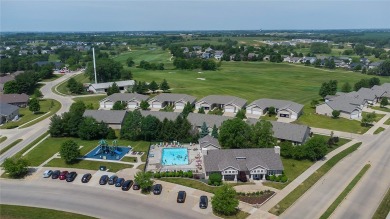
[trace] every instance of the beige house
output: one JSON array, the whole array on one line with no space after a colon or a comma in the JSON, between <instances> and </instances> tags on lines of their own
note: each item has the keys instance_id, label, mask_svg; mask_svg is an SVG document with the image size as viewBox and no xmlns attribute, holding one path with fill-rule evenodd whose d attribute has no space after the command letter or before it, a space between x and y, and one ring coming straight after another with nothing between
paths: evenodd
<instances>
[{"instance_id":1,"label":"beige house","mask_svg":"<svg viewBox=\"0 0 390 219\"><path fill-rule=\"evenodd\" d=\"M152 110L158 110L162 109L167 106L173 106L174 110L178 110L179 111L183 110L188 101L190 104L194 104L196 99L195 97L189 95L183 94L178 94L162 93L148 100L149 105Z\"/></svg>"},{"instance_id":2,"label":"beige house","mask_svg":"<svg viewBox=\"0 0 390 219\"><path fill-rule=\"evenodd\" d=\"M91 117L95 119L96 121L101 122L101 121L105 123L110 127L114 129L121 129L121 126L127 112L126 110L114 110L110 111L106 110L86 110L83 115L83 117Z\"/></svg>"},{"instance_id":3,"label":"beige house","mask_svg":"<svg viewBox=\"0 0 390 219\"><path fill-rule=\"evenodd\" d=\"M105 98L100 101L100 109L102 109L111 110L115 102L119 101L122 103L126 103L127 109L136 109L140 108L140 104L142 101L146 101L148 98L148 96L135 93L115 93Z\"/></svg>"},{"instance_id":4,"label":"beige house","mask_svg":"<svg viewBox=\"0 0 390 219\"><path fill-rule=\"evenodd\" d=\"M247 101L241 98L231 96L215 95L212 95L205 97L195 103L195 109L198 110L201 108L208 111L208 110L212 110L215 108L219 108L223 110L223 112L232 113L236 113L240 110L246 106Z\"/></svg>"},{"instance_id":5,"label":"beige house","mask_svg":"<svg viewBox=\"0 0 390 219\"><path fill-rule=\"evenodd\" d=\"M259 99L255 101L254 101L246 107L246 111L247 117L257 117L262 116L267 113L267 112L270 107L274 107L276 111L278 117L291 118L289 119L296 120L302 113L303 109L303 105L290 101L283 100L269 99L263 98L265 99Z\"/></svg>"}]
</instances>

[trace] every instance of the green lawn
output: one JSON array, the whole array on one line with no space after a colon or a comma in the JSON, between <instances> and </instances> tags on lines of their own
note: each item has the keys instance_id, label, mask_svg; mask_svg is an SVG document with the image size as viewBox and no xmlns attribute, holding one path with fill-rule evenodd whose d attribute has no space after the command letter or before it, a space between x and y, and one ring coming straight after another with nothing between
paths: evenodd
<instances>
[{"instance_id":1,"label":"green lawn","mask_svg":"<svg viewBox=\"0 0 390 219\"><path fill-rule=\"evenodd\" d=\"M7 136L1 136L0 139L0 143L4 142L7 138Z\"/></svg>"},{"instance_id":2,"label":"green lawn","mask_svg":"<svg viewBox=\"0 0 390 219\"><path fill-rule=\"evenodd\" d=\"M138 170L144 171L145 169L145 164L142 164L138 166L137 169L140 169Z\"/></svg>"},{"instance_id":3,"label":"green lawn","mask_svg":"<svg viewBox=\"0 0 390 219\"><path fill-rule=\"evenodd\" d=\"M340 194L336 199L321 216L320 219L326 219L330 217L331 215L346 197L349 193L356 185L364 175L371 166L370 164L366 164L361 170L348 185Z\"/></svg>"},{"instance_id":4,"label":"green lawn","mask_svg":"<svg viewBox=\"0 0 390 219\"><path fill-rule=\"evenodd\" d=\"M136 163L137 161L137 157L128 157L126 156L122 158L121 161L128 162Z\"/></svg>"},{"instance_id":5,"label":"green lawn","mask_svg":"<svg viewBox=\"0 0 390 219\"><path fill-rule=\"evenodd\" d=\"M273 121L277 121L278 117L277 119L276 115L271 116L267 115L263 116L261 116L260 119L265 120Z\"/></svg>"},{"instance_id":6,"label":"green lawn","mask_svg":"<svg viewBox=\"0 0 390 219\"><path fill-rule=\"evenodd\" d=\"M376 210L376 211L373 216L372 219L386 219L386 218L390 211L390 190L389 188L386 194L380 204Z\"/></svg>"},{"instance_id":7,"label":"green lawn","mask_svg":"<svg viewBox=\"0 0 390 219\"><path fill-rule=\"evenodd\" d=\"M378 134L386 129L382 128L384 127L380 127L374 131L374 134Z\"/></svg>"},{"instance_id":8,"label":"green lawn","mask_svg":"<svg viewBox=\"0 0 390 219\"><path fill-rule=\"evenodd\" d=\"M81 155L85 155L93 149L98 145L98 140L92 141L88 141L82 140L78 138L66 138L68 137L60 138L55 138L49 137L36 147L27 154L25 158L29 160L31 166L38 166L51 157L56 153L59 152L61 146L65 141L70 140L74 140L78 145L83 146L80 150ZM134 142L125 140L118 140L118 146L126 146L130 145L137 151L147 151L149 146L149 142L145 142L141 141ZM111 144L110 140L106 141Z\"/></svg>"},{"instance_id":9,"label":"green lawn","mask_svg":"<svg viewBox=\"0 0 390 219\"><path fill-rule=\"evenodd\" d=\"M69 91L68 87L67 89L67 81L70 79L66 80L63 84L62 82L57 88L57 91L62 94L72 94ZM76 81L83 83L89 83L90 81L86 74L79 74L73 77Z\"/></svg>"},{"instance_id":10,"label":"green lawn","mask_svg":"<svg viewBox=\"0 0 390 219\"><path fill-rule=\"evenodd\" d=\"M383 123L386 125L390 125L390 119L389 119Z\"/></svg>"},{"instance_id":11,"label":"green lawn","mask_svg":"<svg viewBox=\"0 0 390 219\"><path fill-rule=\"evenodd\" d=\"M128 168L132 168L133 166L134 165L127 164L108 162L100 161L80 160L77 163L73 164L66 164L63 159L59 158L54 158L45 165L45 167L55 167L74 168L92 170L98 170L101 165L106 166L107 170L111 172L116 172L122 169Z\"/></svg>"},{"instance_id":12,"label":"green lawn","mask_svg":"<svg viewBox=\"0 0 390 219\"><path fill-rule=\"evenodd\" d=\"M22 139L18 139L16 140L2 149L0 151L0 155L4 153L20 142L22 141Z\"/></svg>"},{"instance_id":13,"label":"green lawn","mask_svg":"<svg viewBox=\"0 0 390 219\"><path fill-rule=\"evenodd\" d=\"M87 216L79 214L62 211L55 210L42 208L30 207L13 205L9 205L1 204L0 207L1 217L4 219L38 219L61 218L84 219L93 219L94 217Z\"/></svg>"},{"instance_id":14,"label":"green lawn","mask_svg":"<svg viewBox=\"0 0 390 219\"><path fill-rule=\"evenodd\" d=\"M165 177L158 179L159 180L177 184L200 190L211 193L213 194L218 187L213 187L206 184L198 181L196 180L184 178L174 177Z\"/></svg>"},{"instance_id":15,"label":"green lawn","mask_svg":"<svg viewBox=\"0 0 390 219\"><path fill-rule=\"evenodd\" d=\"M386 114L382 114L376 113L376 116L374 121L377 122L381 120L385 115ZM362 116L366 115L369 113L365 112L362 112Z\"/></svg>"},{"instance_id":16,"label":"green lawn","mask_svg":"<svg viewBox=\"0 0 390 219\"><path fill-rule=\"evenodd\" d=\"M382 107L372 106L370 108L377 110L386 112L390 112L390 108L386 107Z\"/></svg>"},{"instance_id":17,"label":"green lawn","mask_svg":"<svg viewBox=\"0 0 390 219\"><path fill-rule=\"evenodd\" d=\"M23 152L24 153L40 141L49 134L47 133L49 132L46 132L44 133L29 144L13 156L13 157L18 158L22 157Z\"/></svg>"},{"instance_id":18,"label":"green lawn","mask_svg":"<svg viewBox=\"0 0 390 219\"><path fill-rule=\"evenodd\" d=\"M362 134L366 132L371 127L366 127L362 126L360 121L355 120L351 120L343 118L339 118L335 119L324 115L315 114L315 109L311 108L308 104L304 108L304 114L299 117L297 121L293 122L299 124L305 124L314 127L327 129L348 132Z\"/></svg>"},{"instance_id":19,"label":"green lawn","mask_svg":"<svg viewBox=\"0 0 390 219\"><path fill-rule=\"evenodd\" d=\"M43 79L42 82L50 82L55 80L65 75L63 74L53 74L51 78Z\"/></svg>"},{"instance_id":20,"label":"green lawn","mask_svg":"<svg viewBox=\"0 0 390 219\"><path fill-rule=\"evenodd\" d=\"M271 213L279 216L281 214L287 209L307 191L335 165L342 159L350 154L356 150L362 143L358 143L344 150L330 159L324 164L315 172L311 175L301 184L297 187L284 198L269 211Z\"/></svg>"},{"instance_id":21,"label":"green lawn","mask_svg":"<svg viewBox=\"0 0 390 219\"><path fill-rule=\"evenodd\" d=\"M99 101L108 96L106 95L98 95L94 96L90 96L82 97L83 96L73 98L74 101L83 101L87 106L92 104L93 109L95 109L95 110L99 109Z\"/></svg>"},{"instance_id":22,"label":"green lawn","mask_svg":"<svg viewBox=\"0 0 390 219\"><path fill-rule=\"evenodd\" d=\"M171 56L169 50L164 51L160 48L155 47L157 48L155 50L151 50L148 48L134 47L136 48L132 48L132 51L126 52L119 55L113 58L113 60L121 62L124 65L126 65L126 60L130 57L132 57L134 62L135 62L135 65L139 65L140 61L144 60L149 62L156 63L162 63L166 64L170 63L170 60Z\"/></svg>"},{"instance_id":23,"label":"green lawn","mask_svg":"<svg viewBox=\"0 0 390 219\"><path fill-rule=\"evenodd\" d=\"M27 127L32 125L50 116L55 113L61 108L61 104L56 100L48 99L41 99L40 101L39 99L40 107L40 112L39 112L35 114L28 109L28 105L26 108L21 108L19 109L20 119L17 121L12 122L12 121L7 123L0 127L0 129L6 129L15 128L24 124L32 120L44 115L46 113L50 111L51 113L43 117L38 120L31 123L22 127Z\"/></svg>"},{"instance_id":24,"label":"green lawn","mask_svg":"<svg viewBox=\"0 0 390 219\"><path fill-rule=\"evenodd\" d=\"M239 210L235 215L227 216L214 212L212 213L218 217L225 219L243 219L247 218L250 214L246 212L242 211Z\"/></svg>"},{"instance_id":25,"label":"green lawn","mask_svg":"<svg viewBox=\"0 0 390 219\"><path fill-rule=\"evenodd\" d=\"M287 186L288 184L294 180L311 166L314 162L307 160L297 160L291 159L281 158L284 168L284 172L285 174L288 178L288 182L284 183L272 182L264 182L263 185L275 188L280 190Z\"/></svg>"}]
</instances>

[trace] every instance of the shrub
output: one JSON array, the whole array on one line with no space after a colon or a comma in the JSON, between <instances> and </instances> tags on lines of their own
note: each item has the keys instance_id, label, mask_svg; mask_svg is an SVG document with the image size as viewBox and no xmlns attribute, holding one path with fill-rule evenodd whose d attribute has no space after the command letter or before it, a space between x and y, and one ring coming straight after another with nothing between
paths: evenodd
<instances>
[{"instance_id":1,"label":"shrub","mask_svg":"<svg viewBox=\"0 0 390 219\"><path fill-rule=\"evenodd\" d=\"M158 172L154 174L154 178L158 178L157 179L161 178L161 176L159 172Z\"/></svg>"},{"instance_id":2,"label":"shrub","mask_svg":"<svg viewBox=\"0 0 390 219\"><path fill-rule=\"evenodd\" d=\"M214 186L219 186L219 182L214 182Z\"/></svg>"},{"instance_id":3,"label":"shrub","mask_svg":"<svg viewBox=\"0 0 390 219\"><path fill-rule=\"evenodd\" d=\"M285 183L285 182L289 181L288 180L287 176L283 175L281 179L281 182Z\"/></svg>"},{"instance_id":4,"label":"shrub","mask_svg":"<svg viewBox=\"0 0 390 219\"><path fill-rule=\"evenodd\" d=\"M192 171L188 171L188 178L193 178L193 174Z\"/></svg>"},{"instance_id":5,"label":"shrub","mask_svg":"<svg viewBox=\"0 0 390 219\"><path fill-rule=\"evenodd\" d=\"M260 195L263 195L264 193L264 191L260 191Z\"/></svg>"},{"instance_id":6,"label":"shrub","mask_svg":"<svg viewBox=\"0 0 390 219\"><path fill-rule=\"evenodd\" d=\"M166 173L165 172L161 172L160 175L160 177L165 177L166 175Z\"/></svg>"},{"instance_id":7,"label":"shrub","mask_svg":"<svg viewBox=\"0 0 390 219\"><path fill-rule=\"evenodd\" d=\"M180 177L183 177L183 171L181 170L178 172Z\"/></svg>"},{"instance_id":8,"label":"shrub","mask_svg":"<svg viewBox=\"0 0 390 219\"><path fill-rule=\"evenodd\" d=\"M269 180L274 181L275 181L275 176L273 175L272 174L269 178Z\"/></svg>"},{"instance_id":9,"label":"shrub","mask_svg":"<svg viewBox=\"0 0 390 219\"><path fill-rule=\"evenodd\" d=\"M260 194L259 190L258 192L257 190L256 195L259 196Z\"/></svg>"},{"instance_id":10,"label":"shrub","mask_svg":"<svg viewBox=\"0 0 390 219\"><path fill-rule=\"evenodd\" d=\"M270 180L270 176L268 175L266 175L266 180Z\"/></svg>"},{"instance_id":11,"label":"shrub","mask_svg":"<svg viewBox=\"0 0 390 219\"><path fill-rule=\"evenodd\" d=\"M186 172L184 172L183 175L183 177L188 177L188 173Z\"/></svg>"},{"instance_id":12,"label":"shrub","mask_svg":"<svg viewBox=\"0 0 390 219\"><path fill-rule=\"evenodd\" d=\"M211 175L210 173L209 180L211 183L211 184L215 185L219 185L222 181L222 175L219 173L212 173Z\"/></svg>"},{"instance_id":13,"label":"shrub","mask_svg":"<svg viewBox=\"0 0 390 219\"><path fill-rule=\"evenodd\" d=\"M175 177L180 177L182 175L178 172L175 172Z\"/></svg>"}]
</instances>

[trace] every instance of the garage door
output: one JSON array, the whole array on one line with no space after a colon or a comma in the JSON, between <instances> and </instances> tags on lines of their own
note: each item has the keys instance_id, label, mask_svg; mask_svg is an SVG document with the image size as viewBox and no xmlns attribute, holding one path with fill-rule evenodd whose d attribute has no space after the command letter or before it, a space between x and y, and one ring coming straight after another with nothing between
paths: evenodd
<instances>
[{"instance_id":1,"label":"garage door","mask_svg":"<svg viewBox=\"0 0 390 219\"><path fill-rule=\"evenodd\" d=\"M359 118L359 112L358 111L354 111L351 113L351 117L352 119Z\"/></svg>"},{"instance_id":2,"label":"garage door","mask_svg":"<svg viewBox=\"0 0 390 219\"><path fill-rule=\"evenodd\" d=\"M161 109L162 105L161 107L161 103L157 102L153 102L152 104L152 108Z\"/></svg>"},{"instance_id":3,"label":"garage door","mask_svg":"<svg viewBox=\"0 0 390 219\"><path fill-rule=\"evenodd\" d=\"M292 114L291 117L291 119L297 119L297 115Z\"/></svg>"},{"instance_id":4,"label":"garage door","mask_svg":"<svg viewBox=\"0 0 390 219\"><path fill-rule=\"evenodd\" d=\"M225 112L227 112L234 113L235 111L235 107L233 106L225 106Z\"/></svg>"},{"instance_id":5,"label":"garage door","mask_svg":"<svg viewBox=\"0 0 390 219\"><path fill-rule=\"evenodd\" d=\"M135 102L129 102L128 105L129 110L130 109L134 109L138 107L138 104Z\"/></svg>"},{"instance_id":6,"label":"garage door","mask_svg":"<svg viewBox=\"0 0 390 219\"><path fill-rule=\"evenodd\" d=\"M112 103L105 103L105 107L103 108L107 108L110 109L114 106L113 105Z\"/></svg>"},{"instance_id":7,"label":"garage door","mask_svg":"<svg viewBox=\"0 0 390 219\"><path fill-rule=\"evenodd\" d=\"M176 103L175 108L178 109L184 109L184 105L186 104L183 103Z\"/></svg>"},{"instance_id":8,"label":"garage door","mask_svg":"<svg viewBox=\"0 0 390 219\"><path fill-rule=\"evenodd\" d=\"M262 115L262 113L261 109L257 108L252 108L252 114L257 115Z\"/></svg>"},{"instance_id":9,"label":"garage door","mask_svg":"<svg viewBox=\"0 0 390 219\"><path fill-rule=\"evenodd\" d=\"M201 104L200 106L204 108L206 110L210 110L210 105L208 104Z\"/></svg>"}]
</instances>

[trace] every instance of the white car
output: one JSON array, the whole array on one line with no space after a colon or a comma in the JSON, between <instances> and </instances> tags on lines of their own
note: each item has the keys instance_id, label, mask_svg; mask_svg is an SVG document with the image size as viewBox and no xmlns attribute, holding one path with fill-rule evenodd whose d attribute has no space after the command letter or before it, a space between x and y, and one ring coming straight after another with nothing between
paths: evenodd
<instances>
[{"instance_id":1,"label":"white car","mask_svg":"<svg viewBox=\"0 0 390 219\"><path fill-rule=\"evenodd\" d=\"M51 170L46 170L43 174L43 178L48 178L52 175L53 171Z\"/></svg>"}]
</instances>

